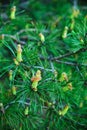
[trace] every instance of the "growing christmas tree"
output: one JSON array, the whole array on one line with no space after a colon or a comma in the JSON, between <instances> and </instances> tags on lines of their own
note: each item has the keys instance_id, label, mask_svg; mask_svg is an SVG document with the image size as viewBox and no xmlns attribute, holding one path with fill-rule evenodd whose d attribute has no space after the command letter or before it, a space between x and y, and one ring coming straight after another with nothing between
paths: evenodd
<instances>
[{"instance_id":1,"label":"growing christmas tree","mask_svg":"<svg viewBox=\"0 0 87 130\"><path fill-rule=\"evenodd\" d=\"M15 1L3 9L1 9L0 30L0 130L63 130L87 130L87 10L82 9L80 5L79 7L74 0L73 4L66 0L51 0L46 3L40 0L29 0L22 4L21 2Z\"/></svg>"}]
</instances>

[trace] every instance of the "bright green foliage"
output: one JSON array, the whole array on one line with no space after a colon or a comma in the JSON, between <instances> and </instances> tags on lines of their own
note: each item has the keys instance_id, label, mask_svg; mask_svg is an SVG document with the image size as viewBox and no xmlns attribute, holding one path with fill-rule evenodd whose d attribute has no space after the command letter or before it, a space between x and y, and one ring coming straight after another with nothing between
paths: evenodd
<instances>
[{"instance_id":1,"label":"bright green foliage","mask_svg":"<svg viewBox=\"0 0 87 130\"><path fill-rule=\"evenodd\" d=\"M15 18L10 18L12 5L5 11L8 17L7 21L2 17L0 20L0 75L0 130L63 130L87 130L87 16L85 12L79 9L75 9L72 5L65 0L52 0L46 4L38 0L29 0L28 7L22 11L16 2ZM36 75L37 71L41 72L40 76ZM19 51L17 50L19 46Z\"/></svg>"}]
</instances>

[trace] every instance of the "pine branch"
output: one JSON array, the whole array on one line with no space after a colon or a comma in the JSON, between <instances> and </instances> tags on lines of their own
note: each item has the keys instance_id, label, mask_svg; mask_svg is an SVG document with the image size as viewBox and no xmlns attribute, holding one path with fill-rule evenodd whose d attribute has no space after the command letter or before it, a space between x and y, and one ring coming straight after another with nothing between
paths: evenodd
<instances>
[{"instance_id":1,"label":"pine branch","mask_svg":"<svg viewBox=\"0 0 87 130\"><path fill-rule=\"evenodd\" d=\"M79 53L84 52L87 50L87 46L85 46L84 48L82 48L76 51L76 52L70 52L63 55L56 57L50 59L50 60L54 61L54 60L58 60L69 56L72 56L72 55L79 54ZM48 59L49 59L49 58Z\"/></svg>"}]
</instances>

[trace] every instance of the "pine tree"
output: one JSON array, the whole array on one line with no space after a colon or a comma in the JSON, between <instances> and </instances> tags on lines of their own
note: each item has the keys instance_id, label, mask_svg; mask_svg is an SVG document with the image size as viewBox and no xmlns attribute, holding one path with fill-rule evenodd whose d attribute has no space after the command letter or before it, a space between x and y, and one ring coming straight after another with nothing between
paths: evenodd
<instances>
[{"instance_id":1,"label":"pine tree","mask_svg":"<svg viewBox=\"0 0 87 130\"><path fill-rule=\"evenodd\" d=\"M0 59L0 130L63 130L86 130L87 128L87 80L87 32L87 17L86 12L79 7L75 7L70 3L65 0L60 1L54 0L50 1L47 5L43 1L29 0L28 8L23 11L20 10L20 6L18 6L18 3L14 2L16 5L11 4L11 8L5 9L7 15L7 19L5 22L4 17L1 17L0 22Z\"/></svg>"}]
</instances>

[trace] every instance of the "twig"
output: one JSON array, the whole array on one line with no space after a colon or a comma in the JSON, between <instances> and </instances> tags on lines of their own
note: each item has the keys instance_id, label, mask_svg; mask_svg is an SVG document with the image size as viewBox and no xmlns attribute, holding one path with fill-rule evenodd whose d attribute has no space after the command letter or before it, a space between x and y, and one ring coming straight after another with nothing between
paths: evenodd
<instances>
[{"instance_id":1,"label":"twig","mask_svg":"<svg viewBox=\"0 0 87 130\"><path fill-rule=\"evenodd\" d=\"M54 58L48 57L49 58L45 57L41 56L42 55L38 56L41 58L39 59L45 60L54 61L62 59L66 57L71 56L77 54L79 54L81 52L85 52L87 50L87 46L85 46L85 47L80 49L75 52L69 52L63 55L56 57L52 57Z\"/></svg>"},{"instance_id":2,"label":"twig","mask_svg":"<svg viewBox=\"0 0 87 130\"><path fill-rule=\"evenodd\" d=\"M14 40L16 43L24 45L25 43L26 45L26 42L18 40L17 39L15 36L6 34L2 34L5 36L3 37L8 37Z\"/></svg>"},{"instance_id":3,"label":"twig","mask_svg":"<svg viewBox=\"0 0 87 130\"><path fill-rule=\"evenodd\" d=\"M87 50L87 46L85 46L85 47L80 49L75 52L70 52L60 56L49 59L53 61L55 60L58 60L69 56L74 55L78 53L83 52Z\"/></svg>"},{"instance_id":4,"label":"twig","mask_svg":"<svg viewBox=\"0 0 87 130\"><path fill-rule=\"evenodd\" d=\"M28 32L34 32L39 31L39 30L32 28L28 29L23 29L16 33L16 35L20 35L21 33ZM46 33L50 32L48 30L43 30L42 32Z\"/></svg>"},{"instance_id":5,"label":"twig","mask_svg":"<svg viewBox=\"0 0 87 130\"><path fill-rule=\"evenodd\" d=\"M75 53L71 52L68 52L70 53L67 53L63 55L56 57L49 59L52 61L61 59L69 56Z\"/></svg>"},{"instance_id":6,"label":"twig","mask_svg":"<svg viewBox=\"0 0 87 130\"><path fill-rule=\"evenodd\" d=\"M77 64L72 62L64 61L56 60L57 63L65 64L73 66L77 66Z\"/></svg>"},{"instance_id":7,"label":"twig","mask_svg":"<svg viewBox=\"0 0 87 130\"><path fill-rule=\"evenodd\" d=\"M65 61L56 60L57 63L65 64L73 66L83 66L87 67L87 64L74 63L73 62Z\"/></svg>"}]
</instances>

